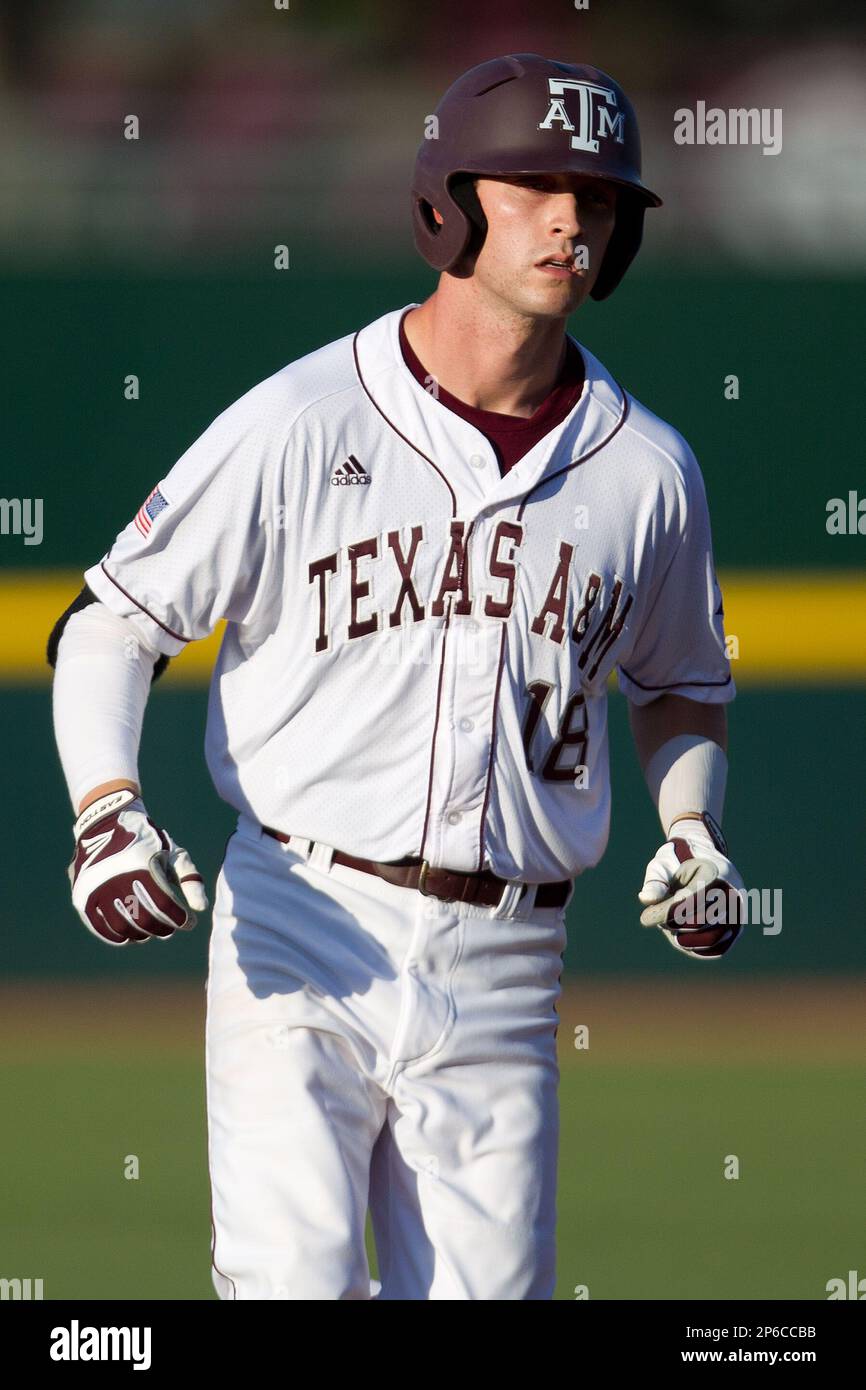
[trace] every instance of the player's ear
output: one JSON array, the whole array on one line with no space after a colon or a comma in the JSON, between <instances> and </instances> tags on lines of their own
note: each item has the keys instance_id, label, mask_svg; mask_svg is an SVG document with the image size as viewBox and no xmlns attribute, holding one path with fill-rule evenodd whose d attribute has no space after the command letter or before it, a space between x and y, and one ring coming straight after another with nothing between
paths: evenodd
<instances>
[{"instance_id":1,"label":"player's ear","mask_svg":"<svg viewBox=\"0 0 866 1390\"><path fill-rule=\"evenodd\" d=\"M436 222L441 225L445 219L435 207L432 210L433 216Z\"/></svg>"}]
</instances>

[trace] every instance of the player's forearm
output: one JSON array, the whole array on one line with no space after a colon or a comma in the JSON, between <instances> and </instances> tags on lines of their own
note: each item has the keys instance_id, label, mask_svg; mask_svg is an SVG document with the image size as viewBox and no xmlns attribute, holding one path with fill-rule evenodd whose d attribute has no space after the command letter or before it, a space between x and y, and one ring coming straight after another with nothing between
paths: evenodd
<instances>
[{"instance_id":1,"label":"player's forearm","mask_svg":"<svg viewBox=\"0 0 866 1390\"><path fill-rule=\"evenodd\" d=\"M649 792L666 836L676 819L708 814L720 825L722 820L727 778L727 719L724 706L699 704L670 694L641 708L630 704L630 720L635 743Z\"/></svg>"},{"instance_id":2,"label":"player's forearm","mask_svg":"<svg viewBox=\"0 0 866 1390\"><path fill-rule=\"evenodd\" d=\"M665 695L645 706L628 705L632 733L641 767L645 771L648 763L658 749L669 740L683 734L697 734L715 742L727 754L727 714L724 706L704 704L675 695Z\"/></svg>"},{"instance_id":3,"label":"player's forearm","mask_svg":"<svg viewBox=\"0 0 866 1390\"><path fill-rule=\"evenodd\" d=\"M58 648L53 689L53 706L55 737L72 805L77 815L99 796L124 786L139 792L138 752L144 713L156 654L144 647L127 621L112 614L98 603L70 616Z\"/></svg>"}]
</instances>

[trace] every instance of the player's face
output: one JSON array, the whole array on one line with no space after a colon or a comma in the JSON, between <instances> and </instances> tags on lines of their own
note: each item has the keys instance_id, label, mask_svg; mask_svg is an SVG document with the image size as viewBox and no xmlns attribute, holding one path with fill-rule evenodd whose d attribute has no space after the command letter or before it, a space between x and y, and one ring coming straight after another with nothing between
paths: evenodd
<instances>
[{"instance_id":1,"label":"player's face","mask_svg":"<svg viewBox=\"0 0 866 1390\"><path fill-rule=\"evenodd\" d=\"M473 272L483 285L513 308L532 317L566 318L588 297L597 276L615 223L616 187L596 178L562 174L540 174L477 179L477 194L487 219L488 229ZM551 265L551 259L567 262L566 266ZM583 247L576 263L573 253Z\"/></svg>"}]
</instances>

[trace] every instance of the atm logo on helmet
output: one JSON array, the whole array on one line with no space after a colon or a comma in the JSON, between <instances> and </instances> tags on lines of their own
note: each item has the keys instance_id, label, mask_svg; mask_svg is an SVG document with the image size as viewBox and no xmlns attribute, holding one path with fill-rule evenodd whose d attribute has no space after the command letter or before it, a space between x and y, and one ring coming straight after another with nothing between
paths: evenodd
<instances>
[{"instance_id":1,"label":"atm logo on helmet","mask_svg":"<svg viewBox=\"0 0 866 1390\"><path fill-rule=\"evenodd\" d=\"M599 140L611 137L621 145L624 141L625 114L617 109L614 115L610 109L618 106L616 92L610 88L575 79L560 79L548 78L550 101L546 116L538 125L538 130L551 129L557 121L563 129L572 133L570 144L573 149L599 153ZM576 99L572 96L572 114L577 113L577 126L570 118L565 105L566 92L576 93Z\"/></svg>"}]
</instances>

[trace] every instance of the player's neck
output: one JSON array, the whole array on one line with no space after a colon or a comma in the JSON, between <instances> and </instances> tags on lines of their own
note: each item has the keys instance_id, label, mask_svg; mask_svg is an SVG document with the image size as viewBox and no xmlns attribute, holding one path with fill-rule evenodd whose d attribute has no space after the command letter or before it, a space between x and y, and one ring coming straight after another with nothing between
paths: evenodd
<instances>
[{"instance_id":1,"label":"player's neck","mask_svg":"<svg viewBox=\"0 0 866 1390\"><path fill-rule=\"evenodd\" d=\"M565 356L565 321L533 319L508 311L476 294L465 294L465 281L456 295L448 278L444 276L439 289L420 307L409 312L404 321L404 330L411 346L428 373L447 391L468 405L481 409L526 418L532 416L556 385Z\"/></svg>"}]
</instances>

